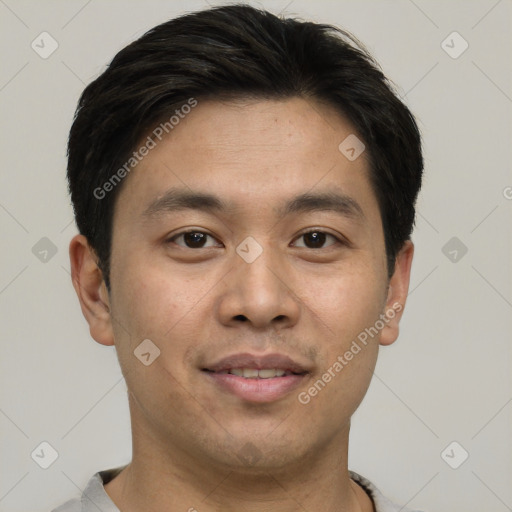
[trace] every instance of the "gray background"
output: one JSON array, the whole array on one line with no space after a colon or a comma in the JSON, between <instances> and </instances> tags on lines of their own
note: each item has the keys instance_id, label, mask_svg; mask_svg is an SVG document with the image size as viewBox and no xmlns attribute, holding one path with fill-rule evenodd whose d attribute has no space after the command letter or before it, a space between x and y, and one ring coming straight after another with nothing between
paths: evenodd
<instances>
[{"instance_id":1,"label":"gray background","mask_svg":"<svg viewBox=\"0 0 512 512\"><path fill-rule=\"evenodd\" d=\"M382 1L280 1L256 3L270 10L317 21L333 23L352 31L370 48L419 120L425 143L426 170L425 183L419 199L411 287L399 340L382 351L368 395L353 419L349 467L374 481L391 498L408 506L430 511L501 512L512 510L512 438L511 326L512 300L510 217L512 212L511 137L512 88L511 57L511 0L450 1L410 0ZM0 298L2 340L0 411L1 450L0 511L46 511L79 492L93 472L129 462L131 451L126 389L113 349L98 345L90 337L70 281L67 246L75 230L65 184L65 144L78 97L85 85L98 75L118 50L153 26L183 12L208 6L205 1L0 1L2 64L0 79L0 106L2 114L0 212L2 235ZM59 453L49 469L42 469L30 455L45 440ZM45 30L59 43L56 51L44 60L30 45ZM457 31L470 47L455 59L444 50L459 54L464 42L450 33ZM470 457L455 470L446 463L459 464L465 449ZM453 440L459 444L453 448L440 455Z\"/></svg>"}]
</instances>

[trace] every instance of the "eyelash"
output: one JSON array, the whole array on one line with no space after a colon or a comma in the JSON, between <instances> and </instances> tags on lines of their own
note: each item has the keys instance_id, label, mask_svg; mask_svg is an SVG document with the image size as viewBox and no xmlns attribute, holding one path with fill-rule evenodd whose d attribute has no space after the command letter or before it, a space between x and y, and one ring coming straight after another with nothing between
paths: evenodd
<instances>
[{"instance_id":1,"label":"eyelash","mask_svg":"<svg viewBox=\"0 0 512 512\"><path fill-rule=\"evenodd\" d=\"M319 249L313 249L306 247L302 247L307 249L316 250L326 249L334 245L349 245L346 241L339 237L333 234L326 231L320 229L316 229L312 228L298 235L294 240L298 240L302 237L311 233L321 233L331 237L335 240L335 243ZM198 233L203 234L215 239L214 236L206 232L199 230L187 230L176 234L166 240L166 243L175 243L175 240L181 236L191 233ZM186 249L196 250L201 249L208 249L213 247L205 247L193 248L179 245L179 247Z\"/></svg>"}]
</instances>

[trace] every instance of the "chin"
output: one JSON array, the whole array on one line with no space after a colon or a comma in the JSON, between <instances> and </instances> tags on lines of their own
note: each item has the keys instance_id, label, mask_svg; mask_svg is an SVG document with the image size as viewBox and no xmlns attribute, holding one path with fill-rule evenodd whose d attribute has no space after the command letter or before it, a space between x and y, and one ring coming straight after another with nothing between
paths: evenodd
<instances>
[{"instance_id":1,"label":"chin","mask_svg":"<svg viewBox=\"0 0 512 512\"><path fill-rule=\"evenodd\" d=\"M221 465L227 470L234 471L238 473L251 474L274 472L301 462L313 448L298 439L294 440L290 436L289 430L285 433L276 431L274 435L259 431L252 434L247 431L236 434L230 429L231 437L227 434L225 438L201 447L204 456L209 451L209 457L214 465Z\"/></svg>"}]
</instances>

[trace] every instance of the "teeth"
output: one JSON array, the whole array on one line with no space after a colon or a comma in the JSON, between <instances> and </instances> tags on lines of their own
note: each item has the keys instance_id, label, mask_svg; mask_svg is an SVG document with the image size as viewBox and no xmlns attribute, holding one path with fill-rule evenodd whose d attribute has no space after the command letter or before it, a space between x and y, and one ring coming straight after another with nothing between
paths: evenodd
<instances>
[{"instance_id":1,"label":"teeth","mask_svg":"<svg viewBox=\"0 0 512 512\"><path fill-rule=\"evenodd\" d=\"M259 369L243 369L243 377L246 378L258 378L259 371L257 370Z\"/></svg>"},{"instance_id":2,"label":"teeth","mask_svg":"<svg viewBox=\"0 0 512 512\"><path fill-rule=\"evenodd\" d=\"M227 372L240 377L249 378L258 378L265 379L277 377L281 377L285 375L286 371L281 369L264 369L240 368L231 369Z\"/></svg>"},{"instance_id":3,"label":"teeth","mask_svg":"<svg viewBox=\"0 0 512 512\"><path fill-rule=\"evenodd\" d=\"M284 375L284 370L276 369L263 369L258 372L260 378L268 378L279 377Z\"/></svg>"}]
</instances>

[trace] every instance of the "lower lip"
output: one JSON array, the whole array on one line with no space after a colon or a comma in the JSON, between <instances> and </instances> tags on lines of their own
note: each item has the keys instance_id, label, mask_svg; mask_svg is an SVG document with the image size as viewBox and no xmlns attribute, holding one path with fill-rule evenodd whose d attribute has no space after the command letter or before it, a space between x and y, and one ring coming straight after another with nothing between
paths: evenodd
<instances>
[{"instance_id":1,"label":"lower lip","mask_svg":"<svg viewBox=\"0 0 512 512\"><path fill-rule=\"evenodd\" d=\"M203 372L219 386L223 389L246 401L262 403L277 401L285 396L300 385L306 375L291 375L266 379L241 377L231 374L227 374L211 372Z\"/></svg>"}]
</instances>

